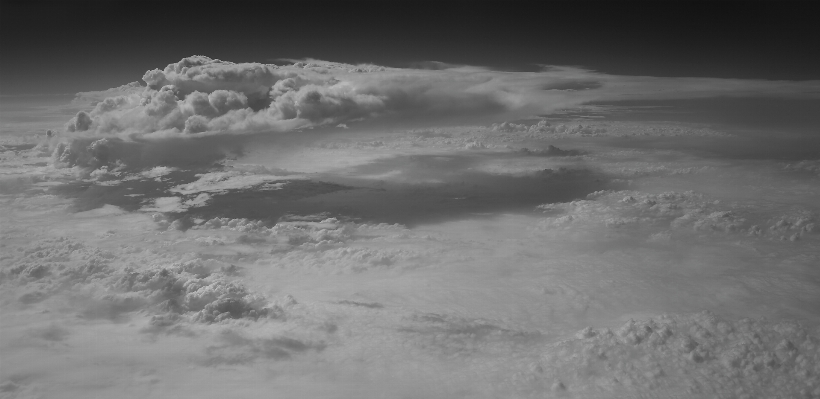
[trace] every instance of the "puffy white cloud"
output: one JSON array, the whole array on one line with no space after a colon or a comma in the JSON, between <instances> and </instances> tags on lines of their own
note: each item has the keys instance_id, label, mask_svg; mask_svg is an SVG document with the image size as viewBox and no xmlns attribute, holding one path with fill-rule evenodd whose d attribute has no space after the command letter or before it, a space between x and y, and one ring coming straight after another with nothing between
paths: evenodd
<instances>
[{"instance_id":1,"label":"puffy white cloud","mask_svg":"<svg viewBox=\"0 0 820 399\"><path fill-rule=\"evenodd\" d=\"M199 115L193 115L187 118L185 122L184 133L199 133L204 132L208 130L208 120L205 116Z\"/></svg>"},{"instance_id":2,"label":"puffy white cloud","mask_svg":"<svg viewBox=\"0 0 820 399\"><path fill-rule=\"evenodd\" d=\"M338 83L328 87L324 87L312 84L303 86L297 90L291 89L284 92L274 99L269 111L275 118L290 119L298 118L320 123L345 120L369 116L385 109L385 104L381 97L373 95L357 93L350 84Z\"/></svg>"},{"instance_id":3,"label":"puffy white cloud","mask_svg":"<svg viewBox=\"0 0 820 399\"><path fill-rule=\"evenodd\" d=\"M325 63L297 64L287 67L259 64L235 64L198 56L187 58L160 70L148 71L143 78L149 86L143 92L140 106L130 111L109 114L106 123L100 122L97 131L101 133L120 132L148 133L166 130L189 133L199 133L207 131L237 132L267 130L279 131L308 126L342 122L386 114L409 112L462 112L491 107L502 109L503 105L489 93L457 93L484 79L459 79L452 91L435 84L454 80L441 76L431 80L423 74L388 71L383 68L346 68L341 64ZM117 110L114 100L99 109ZM99 119L107 119L103 112L98 112ZM369 75L365 80L358 75ZM124 98L117 103L127 103Z\"/></svg>"},{"instance_id":4,"label":"puffy white cloud","mask_svg":"<svg viewBox=\"0 0 820 399\"><path fill-rule=\"evenodd\" d=\"M130 97L124 95L122 96L109 97L98 103L97 104L92 112L92 114L98 115L106 113L122 107L129 104Z\"/></svg>"},{"instance_id":5,"label":"puffy white cloud","mask_svg":"<svg viewBox=\"0 0 820 399\"><path fill-rule=\"evenodd\" d=\"M205 93L196 91L190 94L184 99L180 105L180 109L186 114L191 114L206 117L213 117L222 115L232 110L243 109L248 107L248 100L246 94L225 90L217 90L210 93Z\"/></svg>"},{"instance_id":6,"label":"puffy white cloud","mask_svg":"<svg viewBox=\"0 0 820 399\"><path fill-rule=\"evenodd\" d=\"M84 111L79 111L77 115L70 120L66 126L67 130L71 132L78 131L84 131L88 130L92 123L92 119L88 113Z\"/></svg>"},{"instance_id":7,"label":"puffy white cloud","mask_svg":"<svg viewBox=\"0 0 820 399\"><path fill-rule=\"evenodd\" d=\"M195 321L209 323L242 318L255 320L261 317L278 317L283 313L281 308L268 302L266 298L251 291L242 284L229 280L230 270L225 263L213 260L194 259L138 269L131 267L121 267L114 261L115 255L85 245L75 240L62 238L33 242L24 254L13 259L9 267L0 271L0 275L6 281L11 280L21 287L33 287L29 292L18 298L21 302L28 303L39 301L63 291L66 287L87 288L87 292L100 291L100 295L94 295L83 314L91 318L114 318L120 314L138 310L162 311L178 320L185 318Z\"/></svg>"},{"instance_id":8,"label":"puffy white cloud","mask_svg":"<svg viewBox=\"0 0 820 399\"><path fill-rule=\"evenodd\" d=\"M472 67L449 67L442 69L409 69L387 68L370 65L352 65L312 60L282 66L258 63L235 63L195 55L143 75L146 87L133 83L105 91L80 93L74 102L94 105L93 109L78 115L68 123L67 130L74 132L90 131L98 134L149 135L156 137L197 134L279 132L308 127L377 118L390 121L423 117L427 120L460 116L525 116L602 100L693 98L717 96L782 96L804 98L814 96L811 92L820 82L793 82L690 78L627 77L608 75L578 68L552 67L539 72L501 72ZM494 127L499 132L528 130L532 133L560 133L561 128L544 124L530 126L507 124Z\"/></svg>"},{"instance_id":9,"label":"puffy white cloud","mask_svg":"<svg viewBox=\"0 0 820 399\"><path fill-rule=\"evenodd\" d=\"M245 93L250 97L257 99L262 99L266 97L270 87L278 81L293 74L280 70L277 66L254 63L245 63L237 64L201 56L193 56L169 65L163 70L156 69L146 72L143 78L149 88L158 89L167 85L172 85L178 88L184 95L195 91L210 92L217 90L231 90Z\"/></svg>"},{"instance_id":10,"label":"puffy white cloud","mask_svg":"<svg viewBox=\"0 0 820 399\"><path fill-rule=\"evenodd\" d=\"M722 319L709 311L695 314L679 315L666 315L643 320L630 320L616 330L586 328L578 332L575 338L548 345L544 350L542 357L533 367L532 378L542 381L556 391L570 390L579 397L598 397L601 393L624 392L632 391L662 395L669 392L715 392L722 390L741 396L770 395L800 396L802 392L817 391L815 380L803 377L820 361L816 347L817 334L795 322L777 322L755 319ZM704 371L696 381L686 375L693 367ZM740 374L754 378L737 378Z\"/></svg>"},{"instance_id":11,"label":"puffy white cloud","mask_svg":"<svg viewBox=\"0 0 820 399\"><path fill-rule=\"evenodd\" d=\"M692 235L706 237L715 241L720 235L757 237L770 240L786 240L795 241L815 231L816 215L810 212L781 217L775 223L761 214L751 213L741 208L705 199L703 195L692 191L682 192L669 191L658 194L649 194L636 191L606 191L590 193L586 200L541 205L539 208L549 215L540 225L540 230L561 234L603 234L610 238L616 238L620 233L624 237L649 237L650 241L660 241Z\"/></svg>"},{"instance_id":12,"label":"puffy white cloud","mask_svg":"<svg viewBox=\"0 0 820 399\"><path fill-rule=\"evenodd\" d=\"M128 97L142 93L145 87L136 81L118 87L100 91L95 91L81 92L77 93L71 103L78 106L89 105L93 106L98 103L112 97L119 97L121 96Z\"/></svg>"}]
</instances>

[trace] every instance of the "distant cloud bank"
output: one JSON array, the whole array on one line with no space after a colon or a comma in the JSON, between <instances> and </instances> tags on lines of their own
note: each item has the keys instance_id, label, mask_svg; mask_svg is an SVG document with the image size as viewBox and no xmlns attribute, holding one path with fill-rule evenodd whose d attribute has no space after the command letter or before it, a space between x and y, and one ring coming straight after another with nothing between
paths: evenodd
<instances>
[{"instance_id":1,"label":"distant cloud bank","mask_svg":"<svg viewBox=\"0 0 820 399\"><path fill-rule=\"evenodd\" d=\"M135 82L105 91L78 93L73 103L87 106L66 124L66 131L77 134L153 138L288 131L316 126L347 124L378 118L388 121L422 116L429 119L445 117L497 114L502 117L531 115L603 100L699 98L717 96L771 96L795 98L820 98L820 81L798 82L694 78L664 78L615 76L572 67L546 67L540 72L502 72L473 67L435 63L436 68L412 69L389 68L372 65L354 65L312 60L282 66L257 63L234 63L201 56L193 56L159 69L147 71L142 78L145 85Z\"/></svg>"}]
</instances>

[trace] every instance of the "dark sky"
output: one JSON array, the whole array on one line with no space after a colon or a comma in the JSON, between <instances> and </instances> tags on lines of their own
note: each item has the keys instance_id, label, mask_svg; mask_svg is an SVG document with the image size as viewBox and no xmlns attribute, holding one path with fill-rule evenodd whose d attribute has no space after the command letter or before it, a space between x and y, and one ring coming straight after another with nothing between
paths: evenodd
<instances>
[{"instance_id":1,"label":"dark sky","mask_svg":"<svg viewBox=\"0 0 820 399\"><path fill-rule=\"evenodd\" d=\"M820 79L820 51L816 50L820 36L819 9L815 2L588 2L456 2L387 1L373 2L316 1L262 2L218 1L22 1L0 0L0 95L63 93L104 89L140 79L147 69L161 68L186 56L197 54L232 61L275 62L276 58L314 58L352 63L369 62L392 66L408 66L420 61L438 61L516 70L535 70L537 64L578 65L608 73L632 75L722 77L796 80Z\"/></svg>"}]
</instances>

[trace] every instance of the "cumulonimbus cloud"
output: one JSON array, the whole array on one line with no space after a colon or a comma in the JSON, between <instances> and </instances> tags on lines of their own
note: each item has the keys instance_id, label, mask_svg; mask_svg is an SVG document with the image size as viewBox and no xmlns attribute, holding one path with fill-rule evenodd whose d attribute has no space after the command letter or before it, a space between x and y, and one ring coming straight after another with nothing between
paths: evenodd
<instances>
[{"instance_id":1,"label":"cumulonimbus cloud","mask_svg":"<svg viewBox=\"0 0 820 399\"><path fill-rule=\"evenodd\" d=\"M311 60L282 66L257 63L234 63L194 55L160 69L148 70L142 78L145 85L133 83L101 92L80 92L74 102L88 104L90 109L81 111L65 125L67 131L98 135L153 137L190 136L290 131L294 129L377 118L385 119L422 116L432 119L443 116L466 115L529 115L601 100L696 98L716 96L752 96L819 97L820 81L800 82L692 78L627 77L610 75L572 67L546 67L540 72L501 72L475 67L445 65L438 69L410 69L388 68L371 65L353 65Z\"/></svg>"}]
</instances>

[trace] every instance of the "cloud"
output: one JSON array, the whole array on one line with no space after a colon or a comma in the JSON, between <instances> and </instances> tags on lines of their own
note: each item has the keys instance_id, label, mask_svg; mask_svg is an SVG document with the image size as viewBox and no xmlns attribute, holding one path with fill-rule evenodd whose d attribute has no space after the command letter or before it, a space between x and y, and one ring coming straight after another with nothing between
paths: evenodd
<instances>
[{"instance_id":1,"label":"cloud","mask_svg":"<svg viewBox=\"0 0 820 399\"><path fill-rule=\"evenodd\" d=\"M431 116L480 112L489 110L502 111L511 104L492 90L476 88L487 81L487 77L469 77L462 71L457 75L436 73L430 71L389 69L369 65L357 66L319 61L282 66L253 63L236 64L196 55L169 65L163 70L156 69L146 72L143 79L147 85L140 94L134 84L96 94L84 93L77 98L96 99L105 94L121 94L94 102L95 108L72 119L67 126L68 131L92 131L99 134L152 134L156 136L207 133L242 133L264 131L285 131L299 128L347 122L377 117L428 112Z\"/></svg>"},{"instance_id":2,"label":"cloud","mask_svg":"<svg viewBox=\"0 0 820 399\"><path fill-rule=\"evenodd\" d=\"M289 65L253 63L235 63L193 55L160 69L148 70L143 77L145 87L135 82L105 91L78 93L73 104L88 106L66 124L66 130L80 136L116 136L127 140L256 133L274 133L321 126L349 125L361 121L379 121L384 124L422 121L431 122L464 117L510 119L575 107L594 101L677 99L728 96L738 97L759 96L799 98L816 98L820 92L820 81L798 82L695 78L666 78L610 75L573 67L551 67L538 72L516 72L496 71L475 67L444 65L431 69L388 68L371 65L354 65L312 60L299 61ZM502 131L517 127L503 126Z\"/></svg>"},{"instance_id":3,"label":"cloud","mask_svg":"<svg viewBox=\"0 0 820 399\"><path fill-rule=\"evenodd\" d=\"M542 87L542 89L547 90L551 90L574 91L594 89L599 88L602 86L600 82L594 81L572 80L565 81L561 81L550 83Z\"/></svg>"},{"instance_id":4,"label":"cloud","mask_svg":"<svg viewBox=\"0 0 820 399\"><path fill-rule=\"evenodd\" d=\"M619 392L632 391L662 395L666 392L678 392L687 389L691 392L707 392L717 389L745 396L772 396L766 392L795 396L816 388L817 384L801 376L820 361L815 346L816 334L795 322L775 322L757 319L725 320L709 311L695 314L662 316L643 320L630 320L616 330L587 328L578 332L575 338L548 345L533 370L532 377L552 386L557 391L570 390L581 397L597 397L603 392ZM685 374L693 367L705 371L695 384ZM753 379L736 377L743 374L754 375Z\"/></svg>"},{"instance_id":5,"label":"cloud","mask_svg":"<svg viewBox=\"0 0 820 399\"><path fill-rule=\"evenodd\" d=\"M92 123L92 120L88 113L84 111L81 111L67 123L66 128L69 132L80 131L84 131L88 130Z\"/></svg>"},{"instance_id":6,"label":"cloud","mask_svg":"<svg viewBox=\"0 0 820 399\"><path fill-rule=\"evenodd\" d=\"M266 174L258 174L232 170L223 172L212 172L198 175L199 179L193 182L171 188L169 191L185 195L189 195L208 192L213 193L221 193L231 190L238 190L255 188L257 190L277 190L282 188L286 184L288 180L301 179L305 178L302 176L281 176Z\"/></svg>"},{"instance_id":7,"label":"cloud","mask_svg":"<svg viewBox=\"0 0 820 399\"><path fill-rule=\"evenodd\" d=\"M321 86L313 84L303 86L297 89L292 84L293 80L289 79L282 85L274 86L272 93L275 98L269 110L269 114L275 118L288 119L298 118L321 124L326 122L341 121L374 115L380 111L384 110L386 106L382 96L370 94L357 93L354 87L347 83L337 83L331 86Z\"/></svg>"},{"instance_id":8,"label":"cloud","mask_svg":"<svg viewBox=\"0 0 820 399\"><path fill-rule=\"evenodd\" d=\"M419 62L413 63L409 66L416 69L431 70L439 70L454 69L468 66L462 65L449 63L437 61L423 61Z\"/></svg>"},{"instance_id":9,"label":"cloud","mask_svg":"<svg viewBox=\"0 0 820 399\"><path fill-rule=\"evenodd\" d=\"M161 166L183 168L209 167L228 156L240 154L243 141L229 136L216 136L204 137L195 141L171 137L161 141L142 140L138 138L130 140L112 136L92 137L79 136L54 145L51 157L51 164L56 167L78 167L88 172L104 167L110 170L125 171L136 171Z\"/></svg>"},{"instance_id":10,"label":"cloud","mask_svg":"<svg viewBox=\"0 0 820 399\"><path fill-rule=\"evenodd\" d=\"M169 64L164 70L154 69L145 73L143 79L150 89L158 90L163 87L169 85L176 87L183 96L196 91L208 93L218 90L226 90L243 93L253 100L265 100L270 89L276 82L286 78L296 76L295 72L281 69L274 65L254 63L235 63L212 59L202 56L192 56L175 63Z\"/></svg>"},{"instance_id":11,"label":"cloud","mask_svg":"<svg viewBox=\"0 0 820 399\"><path fill-rule=\"evenodd\" d=\"M734 205L724 205L717 201L705 199L703 195L692 191L680 192L669 191L658 194L651 194L634 191L599 191L588 195L586 200L547 204L538 207L549 216L538 226L541 231L560 235L575 234L582 236L595 236L598 241L620 238L646 238L653 243L694 236L714 242L722 235L728 238L745 237L776 241L797 241L816 232L816 215L808 212L785 215L772 219L761 213L748 211Z\"/></svg>"},{"instance_id":12,"label":"cloud","mask_svg":"<svg viewBox=\"0 0 820 399\"><path fill-rule=\"evenodd\" d=\"M328 345L323 342L304 341L297 339L283 336L265 337L248 337L238 331L226 329L220 335L218 344L207 347L206 352L207 356L206 365L214 365L227 364L231 365L251 363L259 358L277 360L289 359L294 355L308 351L322 351Z\"/></svg>"},{"instance_id":13,"label":"cloud","mask_svg":"<svg viewBox=\"0 0 820 399\"><path fill-rule=\"evenodd\" d=\"M77 93L71 103L78 106L92 106L109 98L114 97L127 97L131 95L139 95L145 88L140 82L136 81L115 88L111 88L103 91L95 91L81 92Z\"/></svg>"},{"instance_id":14,"label":"cloud","mask_svg":"<svg viewBox=\"0 0 820 399\"><path fill-rule=\"evenodd\" d=\"M125 313L137 310L150 310L176 314L193 321L209 323L242 318L255 320L261 317L281 317L282 309L259 294L253 292L244 285L230 279L230 269L223 261L195 259L137 269L130 267L119 267L114 255L84 245L74 240L61 238L34 242L30 245L27 252L11 260L10 267L0 272L3 279L27 290L25 294L17 299L22 302L42 301L70 287L77 289L84 287L93 296L80 304L86 317L97 318L115 318ZM71 254L83 256L74 259Z\"/></svg>"}]
</instances>

